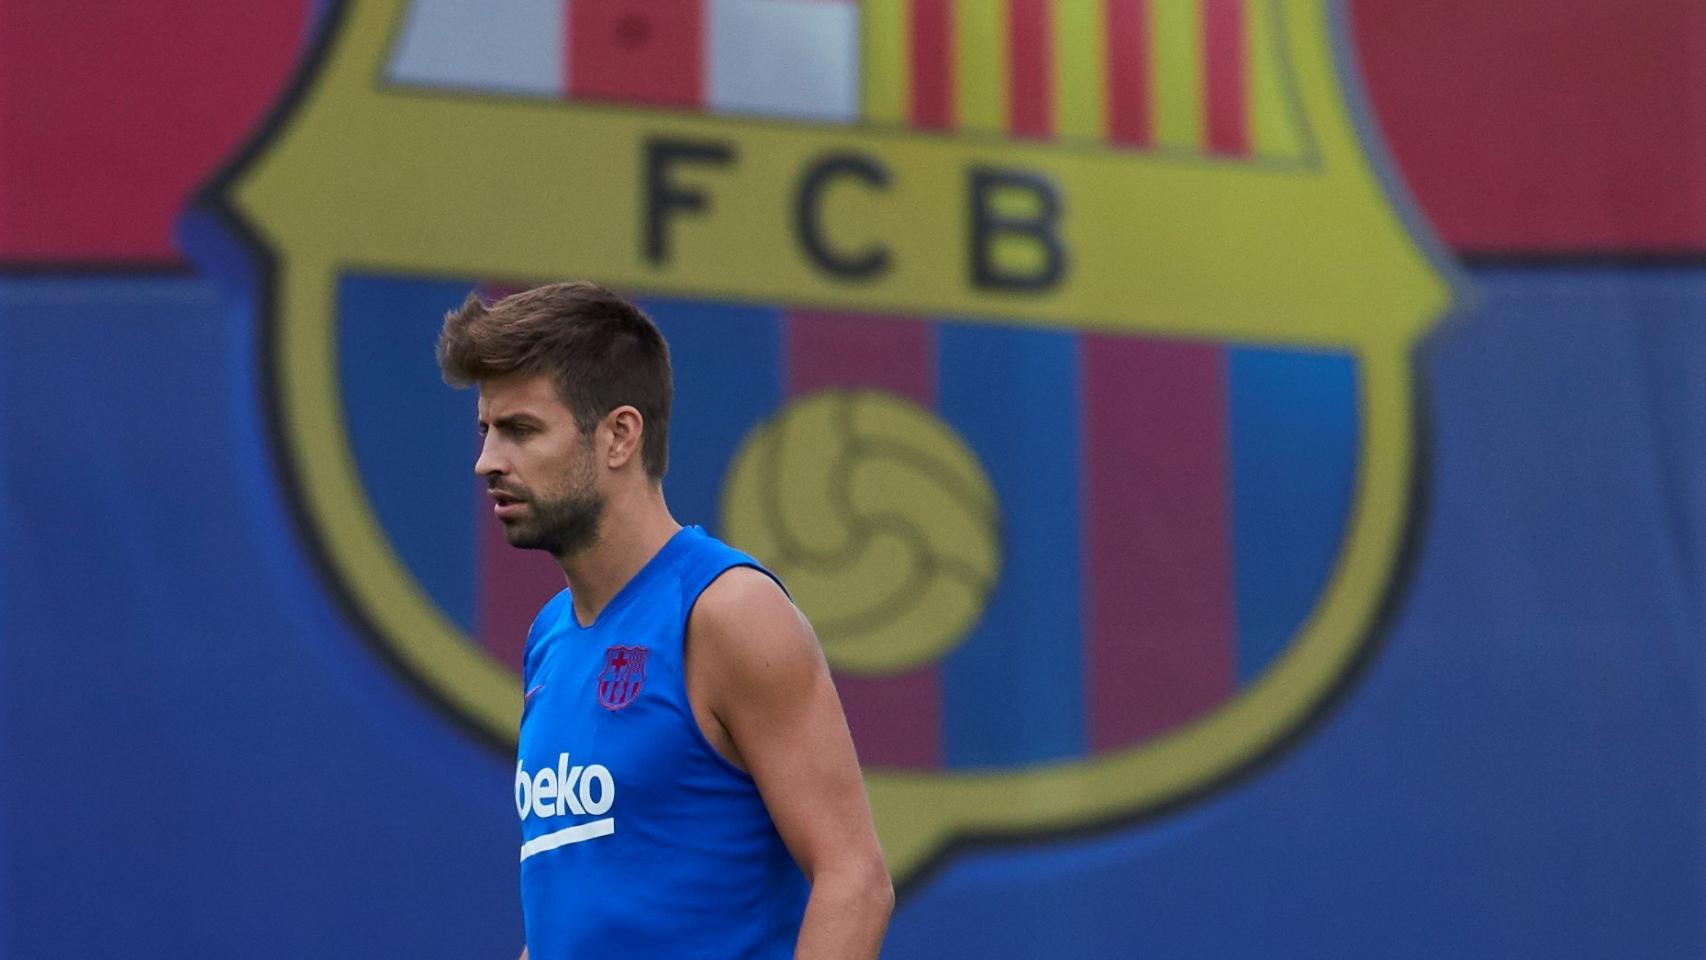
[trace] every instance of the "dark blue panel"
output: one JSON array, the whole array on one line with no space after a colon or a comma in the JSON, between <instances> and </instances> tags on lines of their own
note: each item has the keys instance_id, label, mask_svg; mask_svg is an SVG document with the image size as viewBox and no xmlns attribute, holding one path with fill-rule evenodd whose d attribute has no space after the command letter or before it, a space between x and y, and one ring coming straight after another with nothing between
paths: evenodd
<instances>
[{"instance_id":1,"label":"dark blue panel","mask_svg":"<svg viewBox=\"0 0 1706 960\"><path fill-rule=\"evenodd\" d=\"M1699 601L1695 611L1706 621L1706 337L1701 336L1703 312L1700 301L1702 284L1694 271L1654 271L1641 276L1641 282L1626 281L1618 286L1615 296L1629 304L1623 323L1638 324L1639 336L1631 336L1636 348L1633 376L1641 392L1653 433L1654 454L1666 512L1673 518L1674 551L1684 577Z\"/></svg>"},{"instance_id":2,"label":"dark blue panel","mask_svg":"<svg viewBox=\"0 0 1706 960\"><path fill-rule=\"evenodd\" d=\"M0 406L0 423L6 426L0 433L0 503L0 546L23 543L24 529L13 511L14 493L11 487L15 474L9 463L15 446L24 447L11 433L10 418ZM17 881L6 864L5 852L14 848L7 836L16 813L8 809L5 789L0 786L0 957L14 956L17 941L9 931L9 916L17 899L10 889ZM20 345L9 332L21 321L28 302L14 302L13 290L0 284L0 358L19 352ZM8 594L12 577L8 568L21 561L15 550L0 547L0 630L16 621L8 607ZM0 777L14 775L9 768L10 759L3 742L13 734L4 710L0 707ZM0 650L0 691L11 691L17 684L8 676L12 658ZM8 385L10 363L0 359L0 404L9 401L13 395ZM4 633L0 631L0 644L8 643Z\"/></svg>"},{"instance_id":3,"label":"dark blue panel","mask_svg":"<svg viewBox=\"0 0 1706 960\"><path fill-rule=\"evenodd\" d=\"M416 579L449 617L471 635L476 630L475 479L471 469L478 450L474 392L454 390L442 382L433 349L445 312L458 306L474 286L469 283L345 275L339 282L339 378L347 426L367 497L392 544Z\"/></svg>"},{"instance_id":4,"label":"dark blue panel","mask_svg":"<svg viewBox=\"0 0 1706 960\"><path fill-rule=\"evenodd\" d=\"M1319 598L1340 550L1355 472L1357 413L1356 365L1345 355L1249 348L1228 349L1228 427L1231 451L1237 675L1241 684L1256 678L1290 641Z\"/></svg>"},{"instance_id":5,"label":"dark blue panel","mask_svg":"<svg viewBox=\"0 0 1706 960\"><path fill-rule=\"evenodd\" d=\"M0 772L2 956L400 956L445 958L513 954L519 941L513 808L504 811L509 773L502 758L472 743L388 669L332 602L298 535L271 451L252 309L198 278L106 279L81 277L0 280L0 432L7 449L0 476L9 523L0 569Z\"/></svg>"},{"instance_id":6,"label":"dark blue panel","mask_svg":"<svg viewBox=\"0 0 1706 960\"><path fill-rule=\"evenodd\" d=\"M939 412L976 450L993 483L1002 524L1002 570L983 619L967 639L942 661L944 760L949 767L1005 766L1081 755L1087 747L1085 725L1080 526L1080 422L1078 341L1071 335L968 324L942 324L939 333Z\"/></svg>"},{"instance_id":7,"label":"dark blue panel","mask_svg":"<svg viewBox=\"0 0 1706 960\"><path fill-rule=\"evenodd\" d=\"M782 311L774 308L654 298L640 304L659 326L670 345L676 395L670 424L670 465L665 487L671 511L682 523L699 524L716 534L720 524L720 495L725 474L741 440L763 419L776 412L782 393L779 325Z\"/></svg>"}]
</instances>

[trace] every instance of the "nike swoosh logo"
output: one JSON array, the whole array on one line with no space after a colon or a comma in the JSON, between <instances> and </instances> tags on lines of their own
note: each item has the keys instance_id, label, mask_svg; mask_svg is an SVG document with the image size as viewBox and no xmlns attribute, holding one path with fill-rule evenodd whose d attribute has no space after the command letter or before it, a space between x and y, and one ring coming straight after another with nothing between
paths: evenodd
<instances>
[{"instance_id":1,"label":"nike swoosh logo","mask_svg":"<svg viewBox=\"0 0 1706 960\"><path fill-rule=\"evenodd\" d=\"M543 688L544 684L540 683L524 693L524 703L528 701Z\"/></svg>"}]
</instances>

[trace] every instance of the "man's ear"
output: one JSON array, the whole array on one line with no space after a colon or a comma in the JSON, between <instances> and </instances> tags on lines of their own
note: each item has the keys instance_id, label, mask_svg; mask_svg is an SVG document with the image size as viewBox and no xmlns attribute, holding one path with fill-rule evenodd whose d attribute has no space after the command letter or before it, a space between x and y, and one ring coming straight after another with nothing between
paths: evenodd
<instances>
[{"instance_id":1,"label":"man's ear","mask_svg":"<svg viewBox=\"0 0 1706 960\"><path fill-rule=\"evenodd\" d=\"M642 416L636 408L630 405L621 405L607 414L602 425L609 433L611 441L606 457L606 466L612 470L620 470L631 462L637 461L641 455L642 440L645 424Z\"/></svg>"}]
</instances>

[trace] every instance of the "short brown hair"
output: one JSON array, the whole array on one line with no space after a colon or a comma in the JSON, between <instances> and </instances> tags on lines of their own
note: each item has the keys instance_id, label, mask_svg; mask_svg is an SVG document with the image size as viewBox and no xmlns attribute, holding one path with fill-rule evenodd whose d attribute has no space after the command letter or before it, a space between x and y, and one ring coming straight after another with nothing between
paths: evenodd
<instances>
[{"instance_id":1,"label":"short brown hair","mask_svg":"<svg viewBox=\"0 0 1706 960\"><path fill-rule=\"evenodd\" d=\"M659 482L667 469L667 427L672 398L672 377L667 345L656 325L637 307L596 283L579 281L551 284L516 293L489 304L473 291L458 309L446 313L437 345L437 356L445 381L457 388L512 374L547 374L584 435L591 432L605 415L621 405L633 405L643 417L641 459L648 478Z\"/></svg>"}]
</instances>

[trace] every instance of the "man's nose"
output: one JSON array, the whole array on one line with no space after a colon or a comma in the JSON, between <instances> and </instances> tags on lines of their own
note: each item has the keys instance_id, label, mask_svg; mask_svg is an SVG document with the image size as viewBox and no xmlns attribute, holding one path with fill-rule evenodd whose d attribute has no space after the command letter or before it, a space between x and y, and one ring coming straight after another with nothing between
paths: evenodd
<instances>
[{"instance_id":1,"label":"man's nose","mask_svg":"<svg viewBox=\"0 0 1706 960\"><path fill-rule=\"evenodd\" d=\"M474 467L475 472L478 476L487 477L508 472L508 463L495 448L493 433L487 433L482 442L481 450Z\"/></svg>"}]
</instances>

